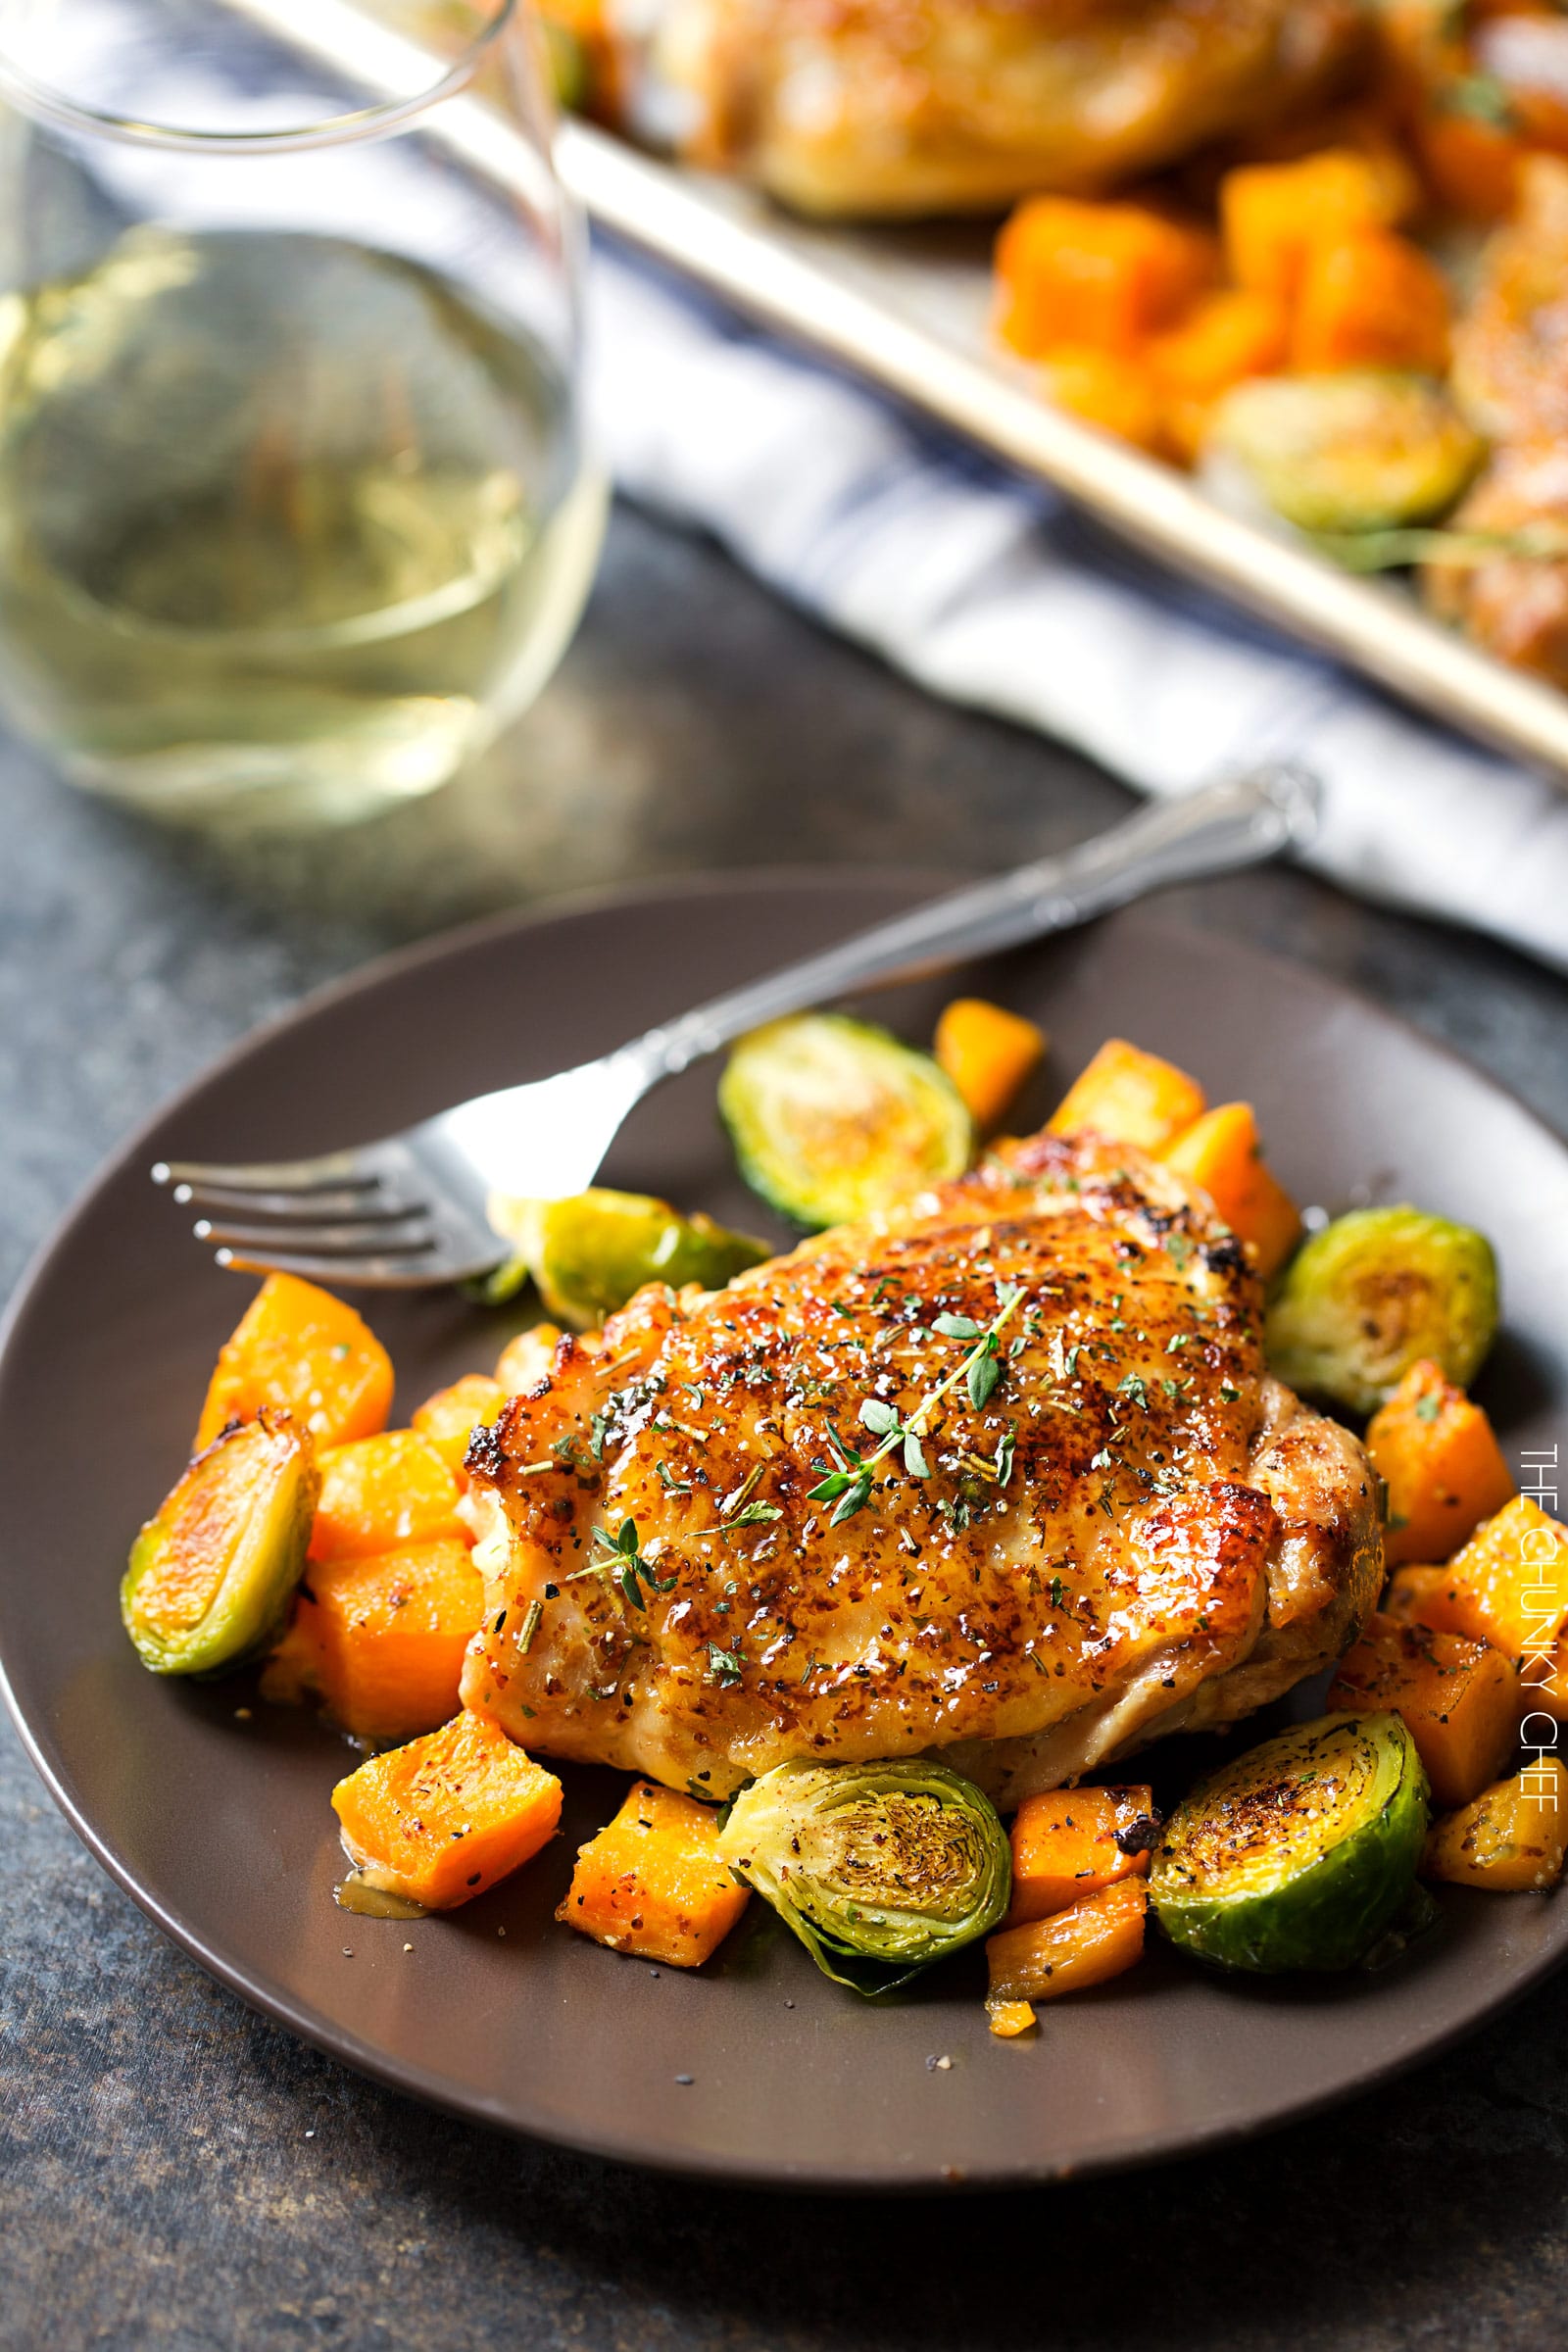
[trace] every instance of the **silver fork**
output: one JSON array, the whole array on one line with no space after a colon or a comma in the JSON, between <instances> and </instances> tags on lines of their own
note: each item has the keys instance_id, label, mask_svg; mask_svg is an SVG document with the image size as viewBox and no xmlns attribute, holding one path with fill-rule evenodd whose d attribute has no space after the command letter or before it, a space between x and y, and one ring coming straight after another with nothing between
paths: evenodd
<instances>
[{"instance_id":1,"label":"silver fork","mask_svg":"<svg viewBox=\"0 0 1568 2352\"><path fill-rule=\"evenodd\" d=\"M1317 826L1320 792L1311 776L1278 764L1258 769L1142 811L1088 843L935 901L704 1005L591 1063L468 1101L391 1137L313 1158L250 1163L158 1162L151 1175L178 1200L210 1211L193 1228L223 1265L250 1271L279 1270L349 1287L420 1288L485 1274L509 1254L486 1212L492 1193L558 1199L588 1187L631 1108L649 1090L763 1022L864 987L936 970L1067 928L1165 885L1249 865L1309 841Z\"/></svg>"}]
</instances>

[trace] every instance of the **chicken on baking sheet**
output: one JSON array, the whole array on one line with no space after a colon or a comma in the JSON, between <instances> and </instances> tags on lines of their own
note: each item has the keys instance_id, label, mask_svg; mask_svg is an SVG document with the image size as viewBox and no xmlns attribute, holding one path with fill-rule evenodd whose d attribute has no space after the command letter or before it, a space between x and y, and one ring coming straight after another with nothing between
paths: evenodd
<instances>
[{"instance_id":1,"label":"chicken on baking sheet","mask_svg":"<svg viewBox=\"0 0 1568 2352\"><path fill-rule=\"evenodd\" d=\"M716 1798L786 1759L848 1761L937 1753L1008 1806L1164 1732L1234 1721L1337 1657L1374 1605L1383 1566L1375 1483L1355 1438L1298 1403L1263 1367L1261 1285L1249 1256L1199 1191L1129 1146L1049 1135L1002 1148L975 1173L864 1224L836 1228L715 1293L646 1291L591 1340L564 1339L547 1373L475 1439L467 1466L484 1531L485 1617L464 1673L464 1702L538 1751L621 1766Z\"/></svg>"},{"instance_id":2,"label":"chicken on baking sheet","mask_svg":"<svg viewBox=\"0 0 1568 2352\"><path fill-rule=\"evenodd\" d=\"M582 38L595 61L599 100L623 127L701 164L739 172L798 210L825 216L899 217L994 209L1030 190L1097 188L1169 164L1210 140L1275 120L1317 95L1356 49L1363 20L1357 0L550 0L545 13Z\"/></svg>"}]
</instances>

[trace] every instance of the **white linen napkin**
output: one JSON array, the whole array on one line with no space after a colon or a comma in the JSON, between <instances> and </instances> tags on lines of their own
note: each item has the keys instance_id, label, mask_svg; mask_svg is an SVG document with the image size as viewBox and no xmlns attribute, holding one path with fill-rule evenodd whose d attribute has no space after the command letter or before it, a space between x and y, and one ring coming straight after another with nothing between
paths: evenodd
<instances>
[{"instance_id":1,"label":"white linen napkin","mask_svg":"<svg viewBox=\"0 0 1568 2352\"><path fill-rule=\"evenodd\" d=\"M1350 890L1481 929L1568 971L1568 792L1412 714L1324 658L1302 650L1115 542L1048 488L1010 475L970 449L616 252L600 247L591 270L588 381L590 425L621 490L673 519L708 531L771 586L942 696L1000 713L1067 741L1147 793L1174 795L1241 762L1288 755L1314 770L1326 786L1326 822L1307 861Z\"/></svg>"}]
</instances>

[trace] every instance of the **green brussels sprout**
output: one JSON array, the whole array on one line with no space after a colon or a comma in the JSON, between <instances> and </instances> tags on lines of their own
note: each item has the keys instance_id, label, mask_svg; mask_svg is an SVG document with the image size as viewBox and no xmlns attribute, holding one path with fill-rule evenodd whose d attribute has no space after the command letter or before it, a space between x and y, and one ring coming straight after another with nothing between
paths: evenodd
<instances>
[{"instance_id":1,"label":"green brussels sprout","mask_svg":"<svg viewBox=\"0 0 1568 2352\"><path fill-rule=\"evenodd\" d=\"M1386 1400L1414 1361L1429 1357L1460 1388L1468 1385L1491 1348L1500 1314L1494 1252L1481 1233L1404 1204L1350 1211L1309 1238L1295 1257L1269 1309L1264 1343L1270 1367L1284 1383L1360 1413L1370 1413Z\"/></svg>"},{"instance_id":2,"label":"green brussels sprout","mask_svg":"<svg viewBox=\"0 0 1568 2352\"><path fill-rule=\"evenodd\" d=\"M599 1325L647 1283L659 1281L676 1288L692 1283L718 1290L742 1271L774 1253L766 1242L728 1231L699 1211L687 1217L656 1198L597 1189L554 1201L493 1196L488 1207L491 1222L514 1247L514 1256L483 1286L485 1300L495 1304L514 1295L531 1275L549 1314L577 1330Z\"/></svg>"},{"instance_id":3,"label":"green brussels sprout","mask_svg":"<svg viewBox=\"0 0 1568 2352\"><path fill-rule=\"evenodd\" d=\"M973 1120L957 1091L933 1059L881 1028L838 1014L813 1013L777 1020L742 1039L729 1059L718 1090L719 1108L747 1182L773 1207L806 1228L819 1228L859 1219L895 1203L932 1183L956 1178L969 1166L974 1147Z\"/></svg>"},{"instance_id":4,"label":"green brussels sprout","mask_svg":"<svg viewBox=\"0 0 1568 2352\"><path fill-rule=\"evenodd\" d=\"M1422 376L1380 370L1253 378L1231 389L1217 409L1205 450L1205 466L1236 466L1271 509L1301 530L1320 533L1360 533L1415 523L1443 513L1457 500L1484 458L1484 445L1454 410L1439 384Z\"/></svg>"},{"instance_id":5,"label":"green brussels sprout","mask_svg":"<svg viewBox=\"0 0 1568 2352\"><path fill-rule=\"evenodd\" d=\"M994 1807L977 1788L943 1766L916 1758L865 1764L784 1763L762 1775L736 1797L719 1836L719 1853L737 1875L756 1888L806 1945L823 1974L868 1996L894 1989L934 1962L990 1932L1006 1910L1012 1889L1009 1841Z\"/></svg>"},{"instance_id":6,"label":"green brussels sprout","mask_svg":"<svg viewBox=\"0 0 1568 2352\"><path fill-rule=\"evenodd\" d=\"M1150 1892L1162 1928L1174 1942L1201 1959L1232 1969L1263 1973L1349 1968L1371 1955L1407 1912L1427 1828L1427 1781L1403 1720L1391 1713L1339 1714L1294 1728L1231 1762L1200 1785L1173 1812L1152 1865Z\"/></svg>"},{"instance_id":7,"label":"green brussels sprout","mask_svg":"<svg viewBox=\"0 0 1568 2352\"><path fill-rule=\"evenodd\" d=\"M282 1410L265 1407L254 1420L231 1424L191 1462L156 1515L138 1534L121 1589L122 1621L144 1665L155 1673L206 1676L227 1672L268 1648L281 1630L305 1565L319 1484L311 1435Z\"/></svg>"}]
</instances>

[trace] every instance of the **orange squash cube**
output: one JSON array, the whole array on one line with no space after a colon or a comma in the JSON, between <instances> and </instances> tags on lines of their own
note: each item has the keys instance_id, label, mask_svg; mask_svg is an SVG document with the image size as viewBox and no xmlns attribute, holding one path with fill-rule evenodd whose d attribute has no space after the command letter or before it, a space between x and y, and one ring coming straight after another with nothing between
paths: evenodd
<instances>
[{"instance_id":1,"label":"orange squash cube","mask_svg":"<svg viewBox=\"0 0 1568 2352\"><path fill-rule=\"evenodd\" d=\"M1339 147L1290 162L1245 166L1226 172L1220 194L1222 239L1231 273L1240 288L1271 298L1289 316L1294 309L1308 256L1315 246L1336 243L1362 230L1391 227L1411 211L1417 195L1412 176L1390 155L1373 155Z\"/></svg>"},{"instance_id":2,"label":"orange squash cube","mask_svg":"<svg viewBox=\"0 0 1568 2352\"><path fill-rule=\"evenodd\" d=\"M1515 1493L1514 1482L1486 1413L1446 1378L1437 1363L1424 1358L1410 1367L1388 1401L1374 1414L1366 1432L1366 1450L1389 1492L1385 1552L1391 1566L1446 1561L1486 1518L1500 1510Z\"/></svg>"},{"instance_id":3,"label":"orange squash cube","mask_svg":"<svg viewBox=\"0 0 1568 2352\"><path fill-rule=\"evenodd\" d=\"M1000 2038L1015 2038L1029 2032L1037 2023L1036 2012L1030 2002L1017 2000L987 2000L989 2031Z\"/></svg>"},{"instance_id":4,"label":"orange squash cube","mask_svg":"<svg viewBox=\"0 0 1568 2352\"><path fill-rule=\"evenodd\" d=\"M1026 359L1044 358L1061 347L1075 346L1131 356L1147 337L1173 323L1218 274L1217 245L1206 231L1177 222L1144 206L1041 196L1020 204L1003 229L996 250L1001 294L1000 332L1004 341Z\"/></svg>"},{"instance_id":5,"label":"orange squash cube","mask_svg":"<svg viewBox=\"0 0 1568 2352\"><path fill-rule=\"evenodd\" d=\"M1251 377L1274 372L1286 364L1289 325L1283 306L1274 298L1243 289L1225 289L1203 297L1185 320L1148 346L1149 367L1159 391L1165 440L1182 463L1192 464L1200 452L1216 403L1233 386Z\"/></svg>"},{"instance_id":6,"label":"orange squash cube","mask_svg":"<svg viewBox=\"0 0 1568 2352\"><path fill-rule=\"evenodd\" d=\"M1403 368L1439 375L1447 366L1452 312L1447 283L1439 268L1409 240L1386 229L1366 229L1337 241L1313 243L1303 259L1291 337L1291 366L1299 372L1325 372L1357 368Z\"/></svg>"},{"instance_id":7,"label":"orange squash cube","mask_svg":"<svg viewBox=\"0 0 1568 2352\"><path fill-rule=\"evenodd\" d=\"M1012 1900L1006 1923L1010 1926L1048 1917L1127 1877L1148 1875L1148 1850L1125 1851L1116 1841L1153 1823L1152 1796L1149 1786L1113 1788L1084 1787L1049 1791L1024 1799L1011 1826Z\"/></svg>"},{"instance_id":8,"label":"orange squash cube","mask_svg":"<svg viewBox=\"0 0 1568 2352\"><path fill-rule=\"evenodd\" d=\"M280 1407L309 1429L318 1447L329 1447L378 1432L385 1426L393 1396L393 1369L386 1351L354 1309L318 1287L289 1275L269 1275L220 1353L209 1386L193 1447L199 1453L230 1421L253 1418L264 1406Z\"/></svg>"},{"instance_id":9,"label":"orange squash cube","mask_svg":"<svg viewBox=\"0 0 1568 2352\"><path fill-rule=\"evenodd\" d=\"M1388 1599L1389 1613L1483 1639L1520 1662L1521 1702L1525 1714L1536 1708L1559 1722L1568 1722L1568 1529L1545 1513L1531 1496L1516 1496L1478 1529L1446 1567L1402 1567L1392 1582Z\"/></svg>"},{"instance_id":10,"label":"orange squash cube","mask_svg":"<svg viewBox=\"0 0 1568 2352\"><path fill-rule=\"evenodd\" d=\"M1426 1844L1421 1873L1431 1879L1502 1892L1546 1889L1559 1880L1568 1846L1568 1770L1555 1755L1544 1754L1516 1774L1492 1786L1468 1804L1435 1824Z\"/></svg>"},{"instance_id":11,"label":"orange squash cube","mask_svg":"<svg viewBox=\"0 0 1568 2352\"><path fill-rule=\"evenodd\" d=\"M1415 126L1415 139L1424 175L1439 206L1466 220L1487 224L1502 221L1513 212L1518 198L1520 167L1528 149L1515 129L1505 123L1494 123L1451 106L1443 106L1440 88L1437 103L1426 110Z\"/></svg>"},{"instance_id":12,"label":"orange squash cube","mask_svg":"<svg viewBox=\"0 0 1568 2352\"><path fill-rule=\"evenodd\" d=\"M1053 1999L1105 1981L1132 1966L1143 1953L1148 1896L1143 1881L1128 1877L1046 1918L1004 1929L987 1940L991 2003Z\"/></svg>"},{"instance_id":13,"label":"orange squash cube","mask_svg":"<svg viewBox=\"0 0 1568 2352\"><path fill-rule=\"evenodd\" d=\"M1045 1034L1032 1020L977 998L961 998L949 1003L938 1019L934 1041L934 1057L960 1094L980 1129L991 1130L999 1124L1021 1089L1043 1059L1048 1042Z\"/></svg>"},{"instance_id":14,"label":"orange squash cube","mask_svg":"<svg viewBox=\"0 0 1568 2352\"><path fill-rule=\"evenodd\" d=\"M1052 405L1114 437L1153 455L1164 454L1164 406L1157 387L1145 363L1138 357L1082 346L1062 346L1040 363L1039 387L1045 399Z\"/></svg>"},{"instance_id":15,"label":"orange squash cube","mask_svg":"<svg viewBox=\"0 0 1568 2352\"><path fill-rule=\"evenodd\" d=\"M496 1381L479 1374L469 1374L426 1399L412 1416L413 1429L434 1447L461 1485L466 1484L463 1466L474 1428L494 1422L509 1401L507 1390Z\"/></svg>"},{"instance_id":16,"label":"orange squash cube","mask_svg":"<svg viewBox=\"0 0 1568 2352\"><path fill-rule=\"evenodd\" d=\"M312 1561L383 1552L407 1544L466 1536L457 1512L462 1491L440 1453L420 1435L412 1431L396 1431L351 1442L320 1456L321 1485L308 1555Z\"/></svg>"},{"instance_id":17,"label":"orange squash cube","mask_svg":"<svg viewBox=\"0 0 1568 2352\"><path fill-rule=\"evenodd\" d=\"M1047 1125L1050 1132L1063 1136L1087 1131L1158 1153L1204 1112L1205 1100L1200 1086L1178 1067L1114 1037L1103 1044L1070 1088Z\"/></svg>"},{"instance_id":18,"label":"orange squash cube","mask_svg":"<svg viewBox=\"0 0 1568 2352\"><path fill-rule=\"evenodd\" d=\"M262 1678L263 1696L286 1702L313 1692L350 1735L376 1745L404 1740L439 1726L457 1711L459 1684L466 1648L481 1623L484 1586L463 1540L446 1537L370 1555L342 1557L311 1565L288 1632Z\"/></svg>"},{"instance_id":19,"label":"orange squash cube","mask_svg":"<svg viewBox=\"0 0 1568 2352\"><path fill-rule=\"evenodd\" d=\"M562 1921L611 1948L678 1967L698 1967L708 1960L740 1918L750 1896L717 1855L717 1811L692 1798L647 1782L638 1782L610 1825L580 1848L569 1891L556 1914Z\"/></svg>"},{"instance_id":20,"label":"orange squash cube","mask_svg":"<svg viewBox=\"0 0 1568 2352\"><path fill-rule=\"evenodd\" d=\"M464 1711L427 1736L373 1758L337 1785L332 1796L347 1854L370 1884L436 1910L468 1901L532 1858L556 1833L563 1794L559 1779L531 1760L489 1721Z\"/></svg>"},{"instance_id":21,"label":"orange squash cube","mask_svg":"<svg viewBox=\"0 0 1568 2352\"><path fill-rule=\"evenodd\" d=\"M1255 1250L1260 1273L1267 1280L1280 1269L1295 1248L1302 1229L1299 1211L1264 1162L1254 1114L1250 1104L1230 1102L1204 1113L1171 1143L1162 1153L1166 1163L1204 1189L1224 1222Z\"/></svg>"},{"instance_id":22,"label":"orange squash cube","mask_svg":"<svg viewBox=\"0 0 1568 2352\"><path fill-rule=\"evenodd\" d=\"M1328 1710L1396 1711L1409 1729L1440 1808L1465 1804L1497 1776L1517 1744L1520 1710L1519 1674L1511 1661L1483 1642L1385 1616L1373 1616L1361 1640L1342 1658L1327 1699Z\"/></svg>"}]
</instances>

